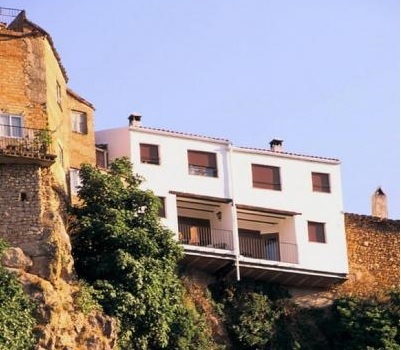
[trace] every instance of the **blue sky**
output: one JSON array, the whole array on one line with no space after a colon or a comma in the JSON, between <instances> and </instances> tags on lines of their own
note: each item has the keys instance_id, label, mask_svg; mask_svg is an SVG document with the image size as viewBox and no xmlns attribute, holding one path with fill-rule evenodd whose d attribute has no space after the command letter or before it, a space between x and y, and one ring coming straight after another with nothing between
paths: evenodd
<instances>
[{"instance_id":1,"label":"blue sky","mask_svg":"<svg viewBox=\"0 0 401 350\"><path fill-rule=\"evenodd\" d=\"M96 130L127 125L127 116L133 112L143 114L143 125L225 138L240 146L266 148L272 138L284 139L284 149L289 152L338 158L342 161L342 173L344 208L346 212L370 215L370 197L379 185L388 196L390 218L399 218L400 177L400 8L397 0L186 0L141 0L101 1L2 0L0 6L25 9L29 18L50 33L70 78L69 86L96 106Z\"/></svg>"}]
</instances>

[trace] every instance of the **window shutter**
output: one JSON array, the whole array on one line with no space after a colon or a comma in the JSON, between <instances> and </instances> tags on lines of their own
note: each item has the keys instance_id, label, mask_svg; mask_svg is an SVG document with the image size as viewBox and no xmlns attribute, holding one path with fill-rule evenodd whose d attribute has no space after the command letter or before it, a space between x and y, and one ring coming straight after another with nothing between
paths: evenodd
<instances>
[{"instance_id":1,"label":"window shutter","mask_svg":"<svg viewBox=\"0 0 401 350\"><path fill-rule=\"evenodd\" d=\"M324 223L312 222L308 222L308 233L309 241L312 242L326 243L325 236L325 228Z\"/></svg>"},{"instance_id":2,"label":"window shutter","mask_svg":"<svg viewBox=\"0 0 401 350\"><path fill-rule=\"evenodd\" d=\"M193 151L188 150L188 161L190 165L191 165L210 168L216 168L216 154L207 152Z\"/></svg>"},{"instance_id":3,"label":"window shutter","mask_svg":"<svg viewBox=\"0 0 401 350\"><path fill-rule=\"evenodd\" d=\"M313 191L324 192L330 192L330 187L329 174L323 173L317 173L313 172L312 175L312 179Z\"/></svg>"},{"instance_id":4,"label":"window shutter","mask_svg":"<svg viewBox=\"0 0 401 350\"><path fill-rule=\"evenodd\" d=\"M158 147L157 145L147 144L140 144L140 154L141 162L153 164L159 164L159 160Z\"/></svg>"},{"instance_id":5,"label":"window shutter","mask_svg":"<svg viewBox=\"0 0 401 350\"><path fill-rule=\"evenodd\" d=\"M259 188L271 189L276 190L281 190L280 171L278 167L260 165L252 164L252 172L253 186Z\"/></svg>"}]
</instances>

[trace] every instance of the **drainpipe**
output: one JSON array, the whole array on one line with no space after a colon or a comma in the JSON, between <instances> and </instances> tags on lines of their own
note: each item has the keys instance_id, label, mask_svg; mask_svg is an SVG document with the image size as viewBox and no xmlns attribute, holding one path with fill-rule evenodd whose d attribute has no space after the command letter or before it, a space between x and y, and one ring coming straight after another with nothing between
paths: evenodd
<instances>
[{"instance_id":1,"label":"drainpipe","mask_svg":"<svg viewBox=\"0 0 401 350\"><path fill-rule=\"evenodd\" d=\"M232 160L232 145L230 142L227 147L228 153L228 175L229 187L228 185L229 191L229 198L232 198L231 208L231 212L233 221L232 225L233 231L233 239L235 258L237 281L240 281L240 276L239 257L240 253L239 248L238 222L236 208L236 204L234 194L234 186Z\"/></svg>"}]
</instances>

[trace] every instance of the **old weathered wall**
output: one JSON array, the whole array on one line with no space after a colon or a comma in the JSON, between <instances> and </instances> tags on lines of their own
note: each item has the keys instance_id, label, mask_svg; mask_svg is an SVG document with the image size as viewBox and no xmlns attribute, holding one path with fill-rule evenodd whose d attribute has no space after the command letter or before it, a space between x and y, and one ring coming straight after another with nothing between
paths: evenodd
<instances>
[{"instance_id":1,"label":"old weathered wall","mask_svg":"<svg viewBox=\"0 0 401 350\"><path fill-rule=\"evenodd\" d=\"M8 250L2 260L3 265L17 274L25 290L38 305L36 333L40 335L38 349L112 349L116 343L115 325L114 320L94 310L89 316L83 314L76 303L76 298L79 288L73 269L70 240L66 231L67 223L66 202L65 193L56 183L50 169L31 164L0 164L0 237L9 243L12 248Z\"/></svg>"},{"instance_id":2,"label":"old weathered wall","mask_svg":"<svg viewBox=\"0 0 401 350\"><path fill-rule=\"evenodd\" d=\"M349 265L349 276L348 281L335 289L335 292L342 295L365 296L377 295L394 288L399 289L400 283L399 279L400 275L400 220L381 219L377 217L371 216L352 214L346 214L345 219Z\"/></svg>"}]
</instances>

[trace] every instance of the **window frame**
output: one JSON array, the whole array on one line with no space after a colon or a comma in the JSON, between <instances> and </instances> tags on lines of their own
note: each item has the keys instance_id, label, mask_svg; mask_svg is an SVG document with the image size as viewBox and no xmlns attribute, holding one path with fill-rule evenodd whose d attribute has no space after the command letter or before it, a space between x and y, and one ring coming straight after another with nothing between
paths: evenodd
<instances>
[{"instance_id":1,"label":"window frame","mask_svg":"<svg viewBox=\"0 0 401 350\"><path fill-rule=\"evenodd\" d=\"M213 152L202 151L198 150L188 149L187 151L188 173L190 175L194 175L206 177L211 177L216 178L218 177L217 154Z\"/></svg>"},{"instance_id":2,"label":"window frame","mask_svg":"<svg viewBox=\"0 0 401 350\"><path fill-rule=\"evenodd\" d=\"M329 173L315 172L311 172L312 186L313 193L314 192L327 193L331 193L331 186L330 175Z\"/></svg>"},{"instance_id":3,"label":"window frame","mask_svg":"<svg viewBox=\"0 0 401 350\"><path fill-rule=\"evenodd\" d=\"M62 107L62 98L61 85L57 79L56 81L56 101L58 105L59 105L61 109Z\"/></svg>"},{"instance_id":4,"label":"window frame","mask_svg":"<svg viewBox=\"0 0 401 350\"><path fill-rule=\"evenodd\" d=\"M5 118L9 119L4 124L0 121L0 137L18 138L22 138L23 136L23 117L19 115L9 114L0 114L0 118ZM13 120L19 120L19 125L13 125Z\"/></svg>"},{"instance_id":5,"label":"window frame","mask_svg":"<svg viewBox=\"0 0 401 350\"><path fill-rule=\"evenodd\" d=\"M85 112L80 111L76 110L71 110L71 126L72 132L86 135L87 133L88 135L88 120L87 113Z\"/></svg>"},{"instance_id":6,"label":"window frame","mask_svg":"<svg viewBox=\"0 0 401 350\"><path fill-rule=\"evenodd\" d=\"M312 243L320 243L325 244L327 243L326 230L326 224L322 222L310 221L307 222L308 232L308 241Z\"/></svg>"},{"instance_id":7,"label":"window frame","mask_svg":"<svg viewBox=\"0 0 401 350\"><path fill-rule=\"evenodd\" d=\"M71 194L76 195L78 194L78 186L79 188L82 184L82 182L79 175L80 175L80 170L76 168L72 168L72 166L69 170L70 184L70 190Z\"/></svg>"},{"instance_id":8,"label":"window frame","mask_svg":"<svg viewBox=\"0 0 401 350\"><path fill-rule=\"evenodd\" d=\"M276 166L251 163L252 180L252 184L253 188L273 190L278 191L282 191L281 168ZM263 171L271 171L272 173L271 175L266 173L268 180L260 181L261 176Z\"/></svg>"},{"instance_id":9,"label":"window frame","mask_svg":"<svg viewBox=\"0 0 401 350\"><path fill-rule=\"evenodd\" d=\"M140 162L144 164L160 165L160 158L159 145L146 143L141 143L139 144L140 154ZM152 155L152 151L156 151L157 152L153 152L153 157Z\"/></svg>"}]
</instances>

